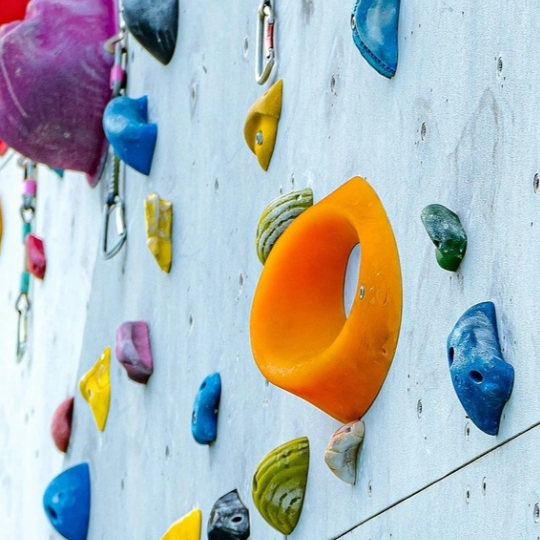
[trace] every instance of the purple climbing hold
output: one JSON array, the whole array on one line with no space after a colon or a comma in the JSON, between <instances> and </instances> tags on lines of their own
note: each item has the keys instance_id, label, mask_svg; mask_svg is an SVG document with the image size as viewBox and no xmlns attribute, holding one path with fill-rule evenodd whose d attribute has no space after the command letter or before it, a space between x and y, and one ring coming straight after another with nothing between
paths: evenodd
<instances>
[{"instance_id":1,"label":"purple climbing hold","mask_svg":"<svg viewBox=\"0 0 540 540\"><path fill-rule=\"evenodd\" d=\"M104 43L118 32L116 2L112 0L32 0L28 7L25 19L0 27L0 139L29 159L57 168L85 172L91 185L96 185L106 155L107 143L102 127L102 114L111 96L109 79L114 57L104 49Z\"/></svg>"},{"instance_id":2,"label":"purple climbing hold","mask_svg":"<svg viewBox=\"0 0 540 540\"><path fill-rule=\"evenodd\" d=\"M119 326L117 333L116 354L117 358L125 368L130 379L141 384L146 384L153 372L153 360L151 351L148 326L145 322L141 321L135 322L125 322Z\"/></svg>"}]
</instances>

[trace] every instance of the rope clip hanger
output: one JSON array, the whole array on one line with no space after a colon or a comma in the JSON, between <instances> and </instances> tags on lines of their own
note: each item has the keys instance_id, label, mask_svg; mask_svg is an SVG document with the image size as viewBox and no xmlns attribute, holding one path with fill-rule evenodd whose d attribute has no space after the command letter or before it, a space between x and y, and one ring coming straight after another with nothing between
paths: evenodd
<instances>
[{"instance_id":1,"label":"rope clip hanger","mask_svg":"<svg viewBox=\"0 0 540 540\"><path fill-rule=\"evenodd\" d=\"M256 82L261 85L267 81L273 68L275 62L274 33L275 15L272 0L262 0L258 10L258 19L256 39L256 70L255 72ZM265 34L265 38L263 40L263 34Z\"/></svg>"}]
</instances>

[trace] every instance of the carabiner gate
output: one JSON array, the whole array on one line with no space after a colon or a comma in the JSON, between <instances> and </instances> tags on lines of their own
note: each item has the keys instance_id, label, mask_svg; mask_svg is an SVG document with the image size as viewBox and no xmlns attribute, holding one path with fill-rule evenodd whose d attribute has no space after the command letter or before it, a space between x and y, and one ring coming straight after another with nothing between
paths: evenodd
<instances>
[{"instance_id":1,"label":"carabiner gate","mask_svg":"<svg viewBox=\"0 0 540 540\"><path fill-rule=\"evenodd\" d=\"M124 202L119 195L115 195L112 203L107 202L104 207L103 228L102 253L105 260L109 260L115 256L121 249L127 237L127 229L125 223L125 206ZM110 217L115 212L116 223L116 227L118 235L118 240L112 249L108 250L108 234Z\"/></svg>"},{"instance_id":2,"label":"carabiner gate","mask_svg":"<svg viewBox=\"0 0 540 540\"><path fill-rule=\"evenodd\" d=\"M19 315L18 319L17 340L17 363L21 362L26 351L28 342L28 316L31 305L26 292L21 292L16 303L16 309Z\"/></svg>"},{"instance_id":3,"label":"carabiner gate","mask_svg":"<svg viewBox=\"0 0 540 540\"><path fill-rule=\"evenodd\" d=\"M256 68L255 72L256 82L261 85L267 81L273 68L275 60L274 41L274 25L275 21L272 0L262 0L258 10L258 19L256 39ZM266 35L263 41L263 36L266 28ZM263 62L263 55L265 59Z\"/></svg>"}]
</instances>

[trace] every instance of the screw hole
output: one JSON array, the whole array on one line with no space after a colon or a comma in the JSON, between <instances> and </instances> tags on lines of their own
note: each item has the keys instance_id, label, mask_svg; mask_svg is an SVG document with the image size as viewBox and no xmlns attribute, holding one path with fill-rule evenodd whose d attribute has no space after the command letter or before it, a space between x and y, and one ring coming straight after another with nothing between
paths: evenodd
<instances>
[{"instance_id":1,"label":"screw hole","mask_svg":"<svg viewBox=\"0 0 540 540\"><path fill-rule=\"evenodd\" d=\"M372 487L371 480L368 484L368 494L370 498L372 495Z\"/></svg>"},{"instance_id":2,"label":"screw hole","mask_svg":"<svg viewBox=\"0 0 540 540\"><path fill-rule=\"evenodd\" d=\"M235 523L239 523L243 521L243 517L241 516L235 516L230 520Z\"/></svg>"},{"instance_id":3,"label":"screw hole","mask_svg":"<svg viewBox=\"0 0 540 540\"><path fill-rule=\"evenodd\" d=\"M465 428L465 435L467 439L469 438L470 434L470 427L468 422L467 421Z\"/></svg>"},{"instance_id":4,"label":"screw hole","mask_svg":"<svg viewBox=\"0 0 540 540\"><path fill-rule=\"evenodd\" d=\"M487 484L485 476L482 481L482 489L483 495L486 495L487 488Z\"/></svg>"},{"instance_id":5,"label":"screw hole","mask_svg":"<svg viewBox=\"0 0 540 540\"><path fill-rule=\"evenodd\" d=\"M476 383L479 384L483 382L483 377L481 373L475 370L472 370L469 374L471 379Z\"/></svg>"},{"instance_id":6,"label":"screw hole","mask_svg":"<svg viewBox=\"0 0 540 540\"><path fill-rule=\"evenodd\" d=\"M334 75L332 75L330 83L330 87L332 92L334 92L336 84L336 79Z\"/></svg>"},{"instance_id":7,"label":"screw hole","mask_svg":"<svg viewBox=\"0 0 540 540\"><path fill-rule=\"evenodd\" d=\"M503 67L503 61L501 56L500 56L497 61L497 71L499 75L502 73Z\"/></svg>"},{"instance_id":8,"label":"screw hole","mask_svg":"<svg viewBox=\"0 0 540 540\"><path fill-rule=\"evenodd\" d=\"M540 178L538 173L537 172L534 176L533 185L534 192L537 193L540 187Z\"/></svg>"},{"instance_id":9,"label":"screw hole","mask_svg":"<svg viewBox=\"0 0 540 540\"><path fill-rule=\"evenodd\" d=\"M49 506L47 510L52 520L55 521L58 519L58 516L56 512L53 508Z\"/></svg>"},{"instance_id":10,"label":"screw hole","mask_svg":"<svg viewBox=\"0 0 540 540\"><path fill-rule=\"evenodd\" d=\"M466 503L469 504L470 500L470 488L468 488L466 492Z\"/></svg>"},{"instance_id":11,"label":"screw hole","mask_svg":"<svg viewBox=\"0 0 540 540\"><path fill-rule=\"evenodd\" d=\"M423 409L423 407L421 399L419 399L417 405L417 415L419 419L422 415Z\"/></svg>"},{"instance_id":12,"label":"screw hole","mask_svg":"<svg viewBox=\"0 0 540 540\"><path fill-rule=\"evenodd\" d=\"M247 56L249 49L249 40L247 36L246 36L244 40L243 48L244 52L244 55Z\"/></svg>"},{"instance_id":13,"label":"screw hole","mask_svg":"<svg viewBox=\"0 0 540 540\"><path fill-rule=\"evenodd\" d=\"M426 132L427 130L425 122L421 124L421 137L422 141L424 141L426 136Z\"/></svg>"},{"instance_id":14,"label":"screw hole","mask_svg":"<svg viewBox=\"0 0 540 540\"><path fill-rule=\"evenodd\" d=\"M534 521L537 522L540 520L540 507L538 503L537 502L534 506Z\"/></svg>"},{"instance_id":15,"label":"screw hole","mask_svg":"<svg viewBox=\"0 0 540 540\"><path fill-rule=\"evenodd\" d=\"M454 348L452 347L451 346L448 352L448 354L449 366L451 367L454 361Z\"/></svg>"}]
</instances>

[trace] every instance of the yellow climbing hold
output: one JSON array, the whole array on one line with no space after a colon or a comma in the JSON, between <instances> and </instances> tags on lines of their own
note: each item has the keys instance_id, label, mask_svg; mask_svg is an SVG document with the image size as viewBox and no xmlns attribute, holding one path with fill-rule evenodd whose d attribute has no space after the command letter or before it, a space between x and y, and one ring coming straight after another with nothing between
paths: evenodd
<instances>
[{"instance_id":1,"label":"yellow climbing hold","mask_svg":"<svg viewBox=\"0 0 540 540\"><path fill-rule=\"evenodd\" d=\"M279 120L281 115L283 88L283 81L279 80L261 97L256 101L248 111L244 128L244 133L245 139L249 147L256 156L260 165L264 170L268 169L273 152L276 140Z\"/></svg>"},{"instance_id":2,"label":"yellow climbing hold","mask_svg":"<svg viewBox=\"0 0 540 540\"><path fill-rule=\"evenodd\" d=\"M147 246L157 261L160 267L163 271L169 273L172 261L172 202L160 198L157 193L150 193L146 198L144 202L147 240Z\"/></svg>"},{"instance_id":3,"label":"yellow climbing hold","mask_svg":"<svg viewBox=\"0 0 540 540\"><path fill-rule=\"evenodd\" d=\"M82 396L88 403L91 409L97 426L100 431L104 431L107 420L109 410L111 393L110 372L111 348L107 347L95 364L81 379L79 385Z\"/></svg>"},{"instance_id":4,"label":"yellow climbing hold","mask_svg":"<svg viewBox=\"0 0 540 540\"><path fill-rule=\"evenodd\" d=\"M201 534L201 530L202 514L200 509L196 508L176 522L170 527L164 535L161 540L200 540Z\"/></svg>"}]
</instances>

